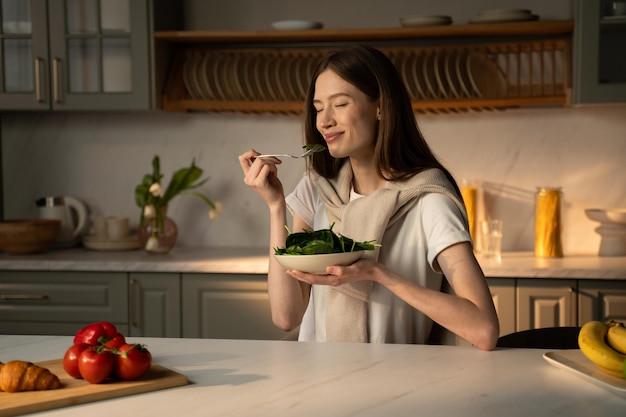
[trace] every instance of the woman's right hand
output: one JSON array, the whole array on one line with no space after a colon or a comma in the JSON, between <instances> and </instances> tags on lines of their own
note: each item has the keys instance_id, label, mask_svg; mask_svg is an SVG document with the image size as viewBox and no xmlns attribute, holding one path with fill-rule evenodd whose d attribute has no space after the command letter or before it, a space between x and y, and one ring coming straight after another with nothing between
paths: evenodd
<instances>
[{"instance_id":1,"label":"woman's right hand","mask_svg":"<svg viewBox=\"0 0 626 417\"><path fill-rule=\"evenodd\" d=\"M258 193L269 206L275 203L280 203L284 202L284 192L282 184L278 178L276 165L282 162L276 158L256 158L261 154L253 149L250 149L238 157L241 166L244 173L244 183Z\"/></svg>"}]
</instances>

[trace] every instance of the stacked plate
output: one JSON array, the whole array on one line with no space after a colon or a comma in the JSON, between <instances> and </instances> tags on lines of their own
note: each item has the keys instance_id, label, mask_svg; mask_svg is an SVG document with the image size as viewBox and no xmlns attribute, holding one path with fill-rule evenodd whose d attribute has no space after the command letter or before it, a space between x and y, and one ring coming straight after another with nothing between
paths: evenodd
<instances>
[{"instance_id":1,"label":"stacked plate","mask_svg":"<svg viewBox=\"0 0 626 417\"><path fill-rule=\"evenodd\" d=\"M137 235L131 235L123 239L117 240L99 239L94 236L85 236L83 239L83 245L87 248L92 250L107 251L122 251L139 249L141 246Z\"/></svg>"},{"instance_id":2,"label":"stacked plate","mask_svg":"<svg viewBox=\"0 0 626 417\"><path fill-rule=\"evenodd\" d=\"M452 24L452 19L450 16L430 15L413 15L407 16L400 18L401 25L405 27L425 26L444 25L448 25Z\"/></svg>"},{"instance_id":3,"label":"stacked plate","mask_svg":"<svg viewBox=\"0 0 626 417\"><path fill-rule=\"evenodd\" d=\"M534 14L529 10L525 9L492 9L480 12L478 15L470 19L468 23L500 23L507 22L530 21L534 21L539 19L539 16Z\"/></svg>"}]
</instances>

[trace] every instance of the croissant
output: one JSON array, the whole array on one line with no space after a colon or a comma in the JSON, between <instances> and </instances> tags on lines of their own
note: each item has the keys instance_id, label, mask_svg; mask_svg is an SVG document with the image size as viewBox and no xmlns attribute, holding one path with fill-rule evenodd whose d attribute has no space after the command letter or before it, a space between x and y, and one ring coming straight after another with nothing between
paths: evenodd
<instances>
[{"instance_id":1,"label":"croissant","mask_svg":"<svg viewBox=\"0 0 626 417\"><path fill-rule=\"evenodd\" d=\"M35 365L30 362L18 360L13 360L4 364L0 361L0 391L11 392L28 391L57 389L63 387L58 377L45 368Z\"/></svg>"}]
</instances>

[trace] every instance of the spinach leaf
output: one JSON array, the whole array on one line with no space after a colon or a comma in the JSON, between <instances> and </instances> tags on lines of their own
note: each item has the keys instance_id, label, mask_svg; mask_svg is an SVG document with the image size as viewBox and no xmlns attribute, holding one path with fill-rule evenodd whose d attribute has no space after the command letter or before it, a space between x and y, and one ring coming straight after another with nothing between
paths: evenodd
<instances>
[{"instance_id":1,"label":"spinach leaf","mask_svg":"<svg viewBox=\"0 0 626 417\"><path fill-rule=\"evenodd\" d=\"M376 244L372 241L362 242L358 242L347 237L335 234L332 230L334 222L329 229L311 230L306 230L302 232L291 233L287 236L285 248L275 248L274 250L276 255L304 255L323 254L347 252L367 250L374 250L380 244Z\"/></svg>"}]
</instances>

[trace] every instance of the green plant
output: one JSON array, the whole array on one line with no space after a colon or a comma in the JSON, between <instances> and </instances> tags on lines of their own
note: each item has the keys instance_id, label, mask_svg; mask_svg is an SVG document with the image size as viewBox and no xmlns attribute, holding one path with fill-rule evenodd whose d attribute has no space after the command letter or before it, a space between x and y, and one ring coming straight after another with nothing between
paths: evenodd
<instances>
[{"instance_id":1,"label":"green plant","mask_svg":"<svg viewBox=\"0 0 626 417\"><path fill-rule=\"evenodd\" d=\"M173 198L183 193L196 196L206 203L209 208L209 216L212 220L217 218L222 210L222 206L219 200L214 201L205 195L195 190L202 186L209 178L200 179L204 171L195 165L194 159L189 167L180 169L174 173L167 187L164 192L161 183L163 176L161 173L159 156L154 156L152 162L153 172L144 176L142 182L135 188L135 197L136 203L141 209L140 225L143 227L149 219L153 221L153 233L159 231L163 231L164 223L163 217L165 208Z\"/></svg>"}]
</instances>

